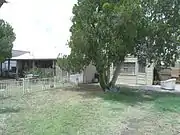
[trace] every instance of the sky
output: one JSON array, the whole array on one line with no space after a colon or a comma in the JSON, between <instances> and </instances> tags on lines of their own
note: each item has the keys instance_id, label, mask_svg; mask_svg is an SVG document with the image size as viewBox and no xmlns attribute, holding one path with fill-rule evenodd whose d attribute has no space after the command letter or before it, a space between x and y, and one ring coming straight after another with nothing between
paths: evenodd
<instances>
[{"instance_id":1,"label":"sky","mask_svg":"<svg viewBox=\"0 0 180 135\"><path fill-rule=\"evenodd\" d=\"M14 48L12 49L25 50L30 51L34 53L58 53L67 54L71 51L70 50L66 45L68 38L69 40L70 34L69 29L72 24L71 25L72 9L73 6L76 2L76 0L64 0L63 2L60 0L6 0L10 3L4 4L0 10L0 18L3 19L9 23L10 23L13 28L16 35L16 39L14 43Z\"/></svg>"}]
</instances>

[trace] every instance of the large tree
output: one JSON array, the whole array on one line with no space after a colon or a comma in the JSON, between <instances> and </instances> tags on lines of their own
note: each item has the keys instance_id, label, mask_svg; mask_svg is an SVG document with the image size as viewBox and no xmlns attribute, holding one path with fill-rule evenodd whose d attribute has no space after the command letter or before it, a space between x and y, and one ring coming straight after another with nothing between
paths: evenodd
<instances>
[{"instance_id":1,"label":"large tree","mask_svg":"<svg viewBox=\"0 0 180 135\"><path fill-rule=\"evenodd\" d=\"M0 62L2 62L7 58L11 58L12 49L14 40L15 40L15 35L13 31L13 28L9 25L11 24L9 24L3 20L0 20Z\"/></svg>"},{"instance_id":2,"label":"large tree","mask_svg":"<svg viewBox=\"0 0 180 135\"><path fill-rule=\"evenodd\" d=\"M147 58L151 63L152 61L157 64L155 65L161 66L162 62L163 63L165 67L173 65L176 60L179 56L179 51L176 47L180 45L180 39L179 41L180 35L180 1L174 0L157 0L159 1L153 0L149 1L143 0L141 4L143 8L143 13L146 16L141 19L141 25L139 25L138 32L137 42L136 47L136 51L134 51L139 58Z\"/></svg>"},{"instance_id":3,"label":"large tree","mask_svg":"<svg viewBox=\"0 0 180 135\"><path fill-rule=\"evenodd\" d=\"M158 63L159 61L163 62L167 65L172 65L178 56L177 46L179 45L179 37L180 23L179 18L180 20L179 10L180 2L176 0L153 0L149 1L145 0L78 0L78 3L74 5L73 12L74 16L72 20L73 24L70 30L72 34L70 39L69 46L71 49L71 54L62 60L72 66L66 66L66 69L72 70L83 70L87 65L91 63L96 66L96 68L100 76L100 84L103 90L108 89L114 86L118 76L120 69L121 64L125 58L128 54L136 56L142 61L148 61L148 63ZM116 66L112 80L109 80L109 68L113 62Z\"/></svg>"},{"instance_id":4,"label":"large tree","mask_svg":"<svg viewBox=\"0 0 180 135\"><path fill-rule=\"evenodd\" d=\"M0 0L0 9L2 7L4 3L9 3L5 0Z\"/></svg>"}]
</instances>

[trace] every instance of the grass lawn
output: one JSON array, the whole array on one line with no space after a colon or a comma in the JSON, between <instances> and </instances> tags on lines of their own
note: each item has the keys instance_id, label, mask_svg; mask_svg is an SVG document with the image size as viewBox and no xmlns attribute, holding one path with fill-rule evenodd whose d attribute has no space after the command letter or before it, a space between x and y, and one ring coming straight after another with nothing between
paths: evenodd
<instances>
[{"instance_id":1,"label":"grass lawn","mask_svg":"<svg viewBox=\"0 0 180 135\"><path fill-rule=\"evenodd\" d=\"M83 86L78 89L67 88L66 90L52 90L34 93L24 96L20 99L15 97L4 99L2 103L0 99L0 134L5 133L2 135L146 135L176 135L180 134L180 95L176 94L152 92L127 89L123 87L120 93L104 93L96 86L89 86L87 87ZM7 109L2 110L3 107ZM2 122L3 118L5 123Z\"/></svg>"}]
</instances>

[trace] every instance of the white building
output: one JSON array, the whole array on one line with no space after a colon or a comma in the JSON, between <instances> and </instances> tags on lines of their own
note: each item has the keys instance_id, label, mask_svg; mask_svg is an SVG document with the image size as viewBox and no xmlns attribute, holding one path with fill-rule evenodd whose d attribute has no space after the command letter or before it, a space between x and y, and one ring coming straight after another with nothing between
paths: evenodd
<instances>
[{"instance_id":1,"label":"white building","mask_svg":"<svg viewBox=\"0 0 180 135\"><path fill-rule=\"evenodd\" d=\"M128 57L126 58L125 59L124 64L122 64L121 70L117 80L116 84L121 84L142 85L152 85L153 83L153 71L154 67L153 63L150 67L146 66L141 65L143 64L138 63L138 59L133 57ZM89 65L84 71L83 78L83 82L86 83L91 83L94 77L95 72L96 74L96 70L95 66L91 65ZM114 70L113 65L110 69L110 77L112 78Z\"/></svg>"},{"instance_id":2,"label":"white building","mask_svg":"<svg viewBox=\"0 0 180 135\"><path fill-rule=\"evenodd\" d=\"M150 67L146 66L142 65L144 64L139 63L137 58L131 57L127 57L129 58L125 58L124 65L123 63L116 83L119 84L123 84L140 85L152 85L153 83L153 73L154 67L153 63ZM114 71L113 67L111 67L110 72L110 74L111 78L113 75L113 71Z\"/></svg>"},{"instance_id":3,"label":"white building","mask_svg":"<svg viewBox=\"0 0 180 135\"><path fill-rule=\"evenodd\" d=\"M12 69L15 73L16 67L16 61L12 61L10 58L8 61L8 58L5 62L1 63L0 64L1 65L0 68L0 75L2 76L6 76L5 73L6 72L7 74L8 71L12 71ZM29 53L28 51L14 50L12 50L12 57L17 57L24 54Z\"/></svg>"}]
</instances>

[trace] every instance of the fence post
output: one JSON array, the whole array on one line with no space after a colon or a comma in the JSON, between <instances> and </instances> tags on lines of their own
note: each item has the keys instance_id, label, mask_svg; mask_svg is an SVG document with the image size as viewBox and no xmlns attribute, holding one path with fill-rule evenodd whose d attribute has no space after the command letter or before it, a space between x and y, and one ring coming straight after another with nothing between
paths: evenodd
<instances>
[{"instance_id":1,"label":"fence post","mask_svg":"<svg viewBox=\"0 0 180 135\"><path fill-rule=\"evenodd\" d=\"M10 96L10 93L9 86L10 85L6 84L6 92L7 96Z\"/></svg>"},{"instance_id":2,"label":"fence post","mask_svg":"<svg viewBox=\"0 0 180 135\"><path fill-rule=\"evenodd\" d=\"M25 79L23 77L22 82L23 80L22 86L23 84L23 94L25 94Z\"/></svg>"},{"instance_id":3,"label":"fence post","mask_svg":"<svg viewBox=\"0 0 180 135\"><path fill-rule=\"evenodd\" d=\"M30 90L29 78L27 78L27 92L31 91Z\"/></svg>"},{"instance_id":4,"label":"fence post","mask_svg":"<svg viewBox=\"0 0 180 135\"><path fill-rule=\"evenodd\" d=\"M80 78L76 77L76 84L75 82L76 86L79 86L79 79Z\"/></svg>"},{"instance_id":5,"label":"fence post","mask_svg":"<svg viewBox=\"0 0 180 135\"><path fill-rule=\"evenodd\" d=\"M67 72L67 78L68 84L70 81L70 74L71 73Z\"/></svg>"},{"instance_id":6,"label":"fence post","mask_svg":"<svg viewBox=\"0 0 180 135\"><path fill-rule=\"evenodd\" d=\"M41 80L42 90L44 90L44 86L45 88L44 83L43 77Z\"/></svg>"},{"instance_id":7,"label":"fence post","mask_svg":"<svg viewBox=\"0 0 180 135\"><path fill-rule=\"evenodd\" d=\"M53 81L54 79L54 88L56 88L56 78L55 75Z\"/></svg>"},{"instance_id":8,"label":"fence post","mask_svg":"<svg viewBox=\"0 0 180 135\"><path fill-rule=\"evenodd\" d=\"M30 93L31 90L32 92L32 84L31 86L32 79L31 81L29 77L28 79L28 92Z\"/></svg>"}]
</instances>

